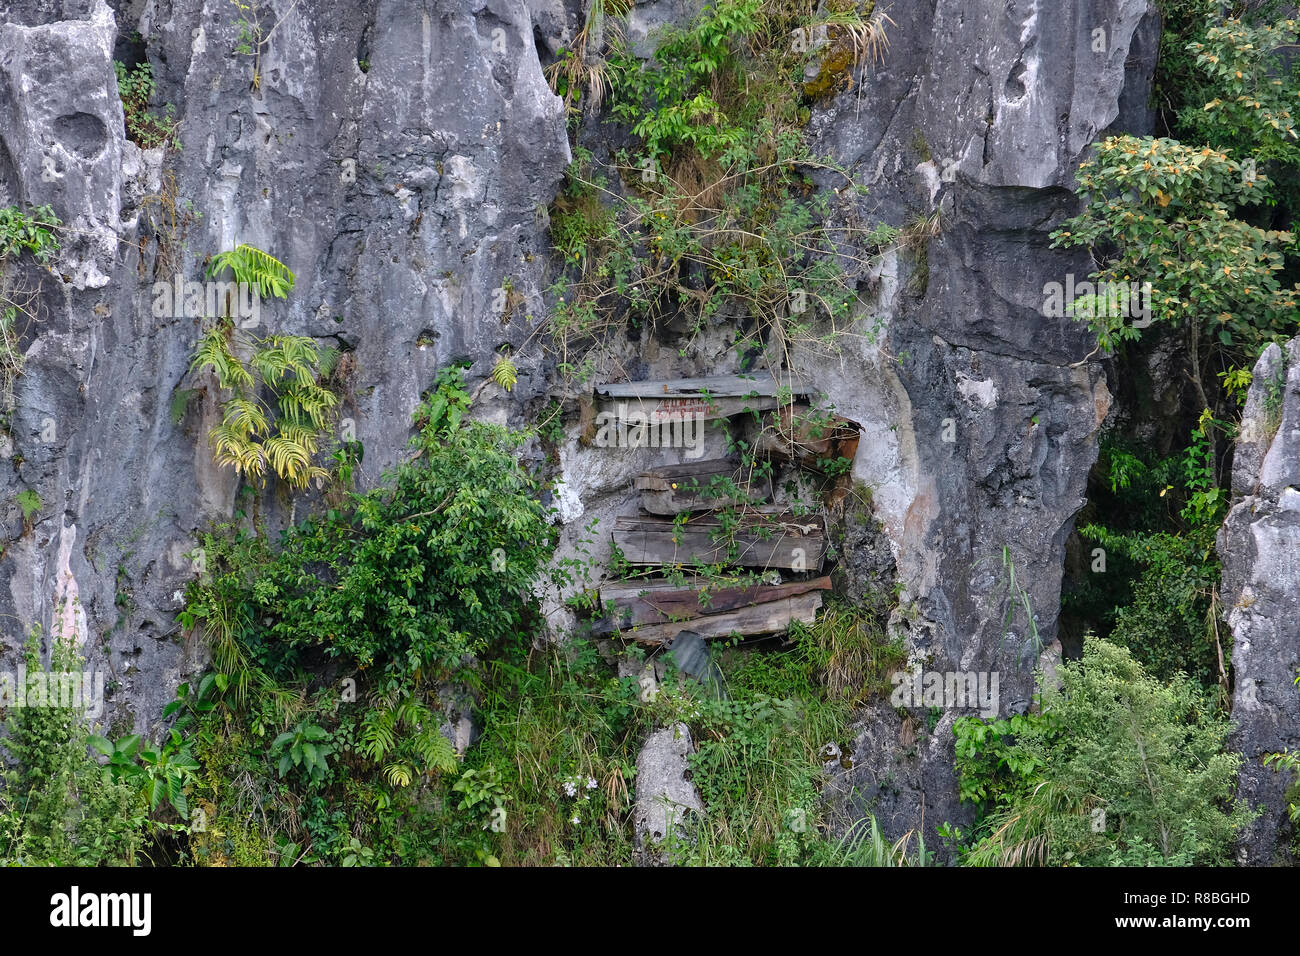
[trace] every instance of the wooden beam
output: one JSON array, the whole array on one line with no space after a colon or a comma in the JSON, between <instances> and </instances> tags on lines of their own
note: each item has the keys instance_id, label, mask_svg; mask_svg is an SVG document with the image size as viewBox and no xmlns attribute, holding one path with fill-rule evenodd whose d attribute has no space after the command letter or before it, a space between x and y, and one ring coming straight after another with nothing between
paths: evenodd
<instances>
[{"instance_id":1,"label":"wooden beam","mask_svg":"<svg viewBox=\"0 0 1300 956\"><path fill-rule=\"evenodd\" d=\"M822 591L831 589L831 578L825 576L814 580L770 585L678 587L666 581L615 581L601 585L597 596L601 607L615 606L613 612L597 621L593 627L594 633L608 633L616 629L642 625L679 622L731 611L751 605L775 602L815 591Z\"/></svg>"},{"instance_id":2,"label":"wooden beam","mask_svg":"<svg viewBox=\"0 0 1300 956\"><path fill-rule=\"evenodd\" d=\"M770 481L761 482L762 487L756 489L747 481L742 467L726 458L660 467L644 472L635 479L635 487L641 494L641 508L648 513L658 515L673 515L685 511L701 511L728 507L741 503L750 504L771 497ZM749 493L748 501L733 496L707 497L706 493L711 483L718 478L729 478L741 491Z\"/></svg>"},{"instance_id":3,"label":"wooden beam","mask_svg":"<svg viewBox=\"0 0 1300 956\"><path fill-rule=\"evenodd\" d=\"M626 560L634 566L656 565L691 566L699 562L709 565L735 565L754 568L791 570L799 572L820 570L825 550L824 522L820 516L796 516L788 512L777 516L751 513L742 516L738 527L727 535L718 516L709 514L694 516L679 527L672 520L654 516L617 519L612 539Z\"/></svg>"},{"instance_id":4,"label":"wooden beam","mask_svg":"<svg viewBox=\"0 0 1300 956\"><path fill-rule=\"evenodd\" d=\"M753 373L672 380L659 380L595 385L594 390L598 397L612 399L645 398L698 398L706 395L718 398L736 398L755 397L776 398L784 387L794 399L812 394L812 390L787 376L779 382L768 370Z\"/></svg>"},{"instance_id":5,"label":"wooden beam","mask_svg":"<svg viewBox=\"0 0 1300 956\"><path fill-rule=\"evenodd\" d=\"M660 380L596 385L593 392L601 405L601 415L614 416L619 422L661 424L677 421L726 419L745 412L757 413L774 410L781 405L812 394L811 390L788 377L778 381L768 370L746 374L672 380Z\"/></svg>"},{"instance_id":6,"label":"wooden beam","mask_svg":"<svg viewBox=\"0 0 1300 956\"><path fill-rule=\"evenodd\" d=\"M821 591L811 592L761 604L752 605L725 613L700 617L687 621L637 626L621 631L623 637L649 644L661 644L671 640L681 631L689 630L709 639L725 638L736 632L745 636L777 633L787 630L793 621L811 625L815 621L817 612L823 604Z\"/></svg>"}]
</instances>

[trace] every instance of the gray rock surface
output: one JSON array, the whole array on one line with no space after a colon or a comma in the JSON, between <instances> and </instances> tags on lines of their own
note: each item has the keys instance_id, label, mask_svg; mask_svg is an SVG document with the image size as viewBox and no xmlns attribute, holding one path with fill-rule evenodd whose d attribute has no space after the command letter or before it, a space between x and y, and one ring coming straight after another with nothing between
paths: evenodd
<instances>
[{"instance_id":1,"label":"gray rock surface","mask_svg":"<svg viewBox=\"0 0 1300 956\"><path fill-rule=\"evenodd\" d=\"M984 5L941 0L935 4L894 5L889 55L852 89L812 112L816 139L871 190L851 212L901 227L938 213L938 234L917 251L887 257L866 280L875 297L863 324L877 336L835 365L808 355L802 363L842 413L865 425L853 477L871 486L878 518L889 536L903 590L892 627L906 638L912 660L929 670L999 672L1002 714L1028 709L1041 651L1055 639L1064 551L1112 399L1085 328L1075 322L1043 315L1043 286L1092 271L1087 256L1049 248L1049 232L1078 208L1069 188L1088 144L1119 118L1121 93L1140 95L1150 75L1126 67L1131 37L1149 11L1145 0ZM876 810L889 837L923 827L927 846L942 850L935 826L965 819L953 778L951 724L961 711L945 710L930 735L923 708L907 723L882 706L858 723L851 770L831 764L833 804L845 820ZM1022 612L1003 633L1010 594L1003 549L1036 614L1037 643ZM1106 44L1095 47L1096 30L1105 30Z\"/></svg>"},{"instance_id":2,"label":"gray rock surface","mask_svg":"<svg viewBox=\"0 0 1300 956\"><path fill-rule=\"evenodd\" d=\"M704 813L704 807L695 786L688 778L689 766L686 758L694 750L689 728L682 722L660 729L648 736L637 759L637 771L633 817L639 860L644 865L658 865L668 862L665 844L673 834L685 839L684 823L689 813Z\"/></svg>"},{"instance_id":3,"label":"gray rock surface","mask_svg":"<svg viewBox=\"0 0 1300 956\"><path fill-rule=\"evenodd\" d=\"M1240 837L1239 851L1242 862L1265 865L1288 858L1287 845L1295 830L1286 813L1286 790L1295 782L1293 773L1278 773L1262 764L1265 754L1300 749L1300 688L1294 683L1300 671L1300 339L1293 339L1284 349L1272 344L1257 362L1242 421L1233 468L1233 504L1217 540L1222 562L1221 596L1232 636L1234 746L1246 757L1239 776L1238 799L1264 812Z\"/></svg>"},{"instance_id":4,"label":"gray rock surface","mask_svg":"<svg viewBox=\"0 0 1300 956\"><path fill-rule=\"evenodd\" d=\"M261 57L259 89L252 91L253 59L236 53L237 10L223 0L178 0L127 6L136 19L118 22L103 0L73 6L17 0L0 33L0 186L11 202L49 203L72 229L46 286L46 319L26 331L26 370L5 423L0 488L6 546L0 573L1 666L9 666L31 625L51 634L58 594L75 594L88 666L110 672L110 721L142 731L153 728L174 687L204 659L174 622L197 530L231 515L237 483L233 472L213 466L206 436L214 406L206 393L192 401L182 422L169 411L178 392L205 386L188 370L200 322L151 315L152 282L202 278L203 258L246 240L283 260L298 276L288 301L265 305L258 331L306 334L351 351L357 369L341 416L366 447L363 482L372 482L405 451L411 413L438 367L457 357L476 362L470 379L483 376L502 344L522 345L540 313L546 240L544 211L570 159L561 106L541 75L529 10L520 0L450 0L263 4L285 20ZM158 159L127 141L111 63L115 36L137 30L146 38L162 101L176 105L183 149L168 160L175 180L159 176ZM544 387L534 354L517 349L521 377L509 407L484 400L483 414L517 419ZM14 496L28 487L46 503L31 534L23 535ZM510 280L524 303L503 317L494 309L494 292ZM194 212L182 230L159 212L158 199ZM282 522L294 507L272 494L263 509Z\"/></svg>"}]
</instances>

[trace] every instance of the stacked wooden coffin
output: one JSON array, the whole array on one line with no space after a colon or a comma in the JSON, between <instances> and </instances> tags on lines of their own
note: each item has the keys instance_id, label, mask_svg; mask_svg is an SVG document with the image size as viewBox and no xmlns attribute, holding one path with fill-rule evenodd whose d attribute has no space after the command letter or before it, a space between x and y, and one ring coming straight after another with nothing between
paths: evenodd
<instances>
[{"instance_id":1,"label":"stacked wooden coffin","mask_svg":"<svg viewBox=\"0 0 1300 956\"><path fill-rule=\"evenodd\" d=\"M596 634L616 634L648 644L667 644L683 630L711 639L785 632L793 621L811 624L831 583L823 571L826 554L826 525L822 514L797 514L773 501L771 481L753 481L735 459L710 459L650 469L635 479L640 514L617 519L612 541L627 565L650 574L602 583L598 598L605 613L592 624ZM676 414L706 414L711 419L737 418L740 429L753 428L754 446L766 457L822 472L830 461L855 456L859 431L856 423L837 418L810 435L795 424L807 392L764 374L598 386L595 397L607 421L611 415L635 422L665 422ZM691 576L702 565L735 569L737 581ZM746 499L739 502L720 489L738 487Z\"/></svg>"}]
</instances>

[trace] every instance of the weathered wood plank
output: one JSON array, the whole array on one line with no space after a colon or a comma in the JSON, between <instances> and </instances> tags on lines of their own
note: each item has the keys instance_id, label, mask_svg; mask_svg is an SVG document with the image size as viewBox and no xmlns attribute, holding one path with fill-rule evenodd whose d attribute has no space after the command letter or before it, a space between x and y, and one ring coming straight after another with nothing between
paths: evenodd
<instances>
[{"instance_id":1,"label":"weathered wood plank","mask_svg":"<svg viewBox=\"0 0 1300 956\"><path fill-rule=\"evenodd\" d=\"M798 517L788 514L781 516L747 515L728 540L718 537L724 527L714 515L699 515L677 528L671 520L649 516L617 519L612 540L631 565L693 565L698 561L710 565L722 564L803 572L819 570L825 550L824 525L819 516Z\"/></svg>"},{"instance_id":2,"label":"weathered wood plank","mask_svg":"<svg viewBox=\"0 0 1300 956\"><path fill-rule=\"evenodd\" d=\"M687 621L637 626L620 632L623 637L650 644L661 644L672 639L682 630L689 630L709 639L726 638L735 632L745 636L777 633L787 630L794 620L808 625L815 622L817 612L823 604L821 591L812 592L762 604L752 605L725 613L700 617Z\"/></svg>"},{"instance_id":3,"label":"weathered wood plank","mask_svg":"<svg viewBox=\"0 0 1300 956\"><path fill-rule=\"evenodd\" d=\"M787 376L779 380L767 370L752 373L671 380L662 380L601 384L593 388L598 397L613 399L644 398L674 398L711 396L717 398L743 398L751 396L776 399L785 387L794 398L811 395L812 389Z\"/></svg>"},{"instance_id":4,"label":"weathered wood plank","mask_svg":"<svg viewBox=\"0 0 1300 956\"><path fill-rule=\"evenodd\" d=\"M783 534L810 537L824 536L824 518L819 514L800 515L790 510L790 506L769 504L745 508L736 520L738 531L749 535L767 531L775 535ZM616 529L672 532L677 525L673 519L653 515L619 516L616 521ZM710 513L688 516L683 525L685 531L713 532L721 529L732 519Z\"/></svg>"},{"instance_id":5,"label":"weathered wood plank","mask_svg":"<svg viewBox=\"0 0 1300 956\"><path fill-rule=\"evenodd\" d=\"M641 492L641 506L644 511L656 515L673 515L686 511L702 511L729 507L741 503L750 504L765 500L771 496L770 481L759 482L761 487L756 488L747 480L743 467L726 458L661 467L644 472L635 479L635 488ZM718 478L730 479L747 498L725 495L714 497L707 496L711 485Z\"/></svg>"},{"instance_id":6,"label":"weathered wood plank","mask_svg":"<svg viewBox=\"0 0 1300 956\"><path fill-rule=\"evenodd\" d=\"M811 390L788 377L778 380L770 372L763 371L750 374L671 380L662 380L596 385L593 392L601 406L596 422L612 420L633 425L662 425L672 423L701 423L712 420L731 418L744 412L760 413L777 409L783 401L787 402L811 395Z\"/></svg>"},{"instance_id":7,"label":"weathered wood plank","mask_svg":"<svg viewBox=\"0 0 1300 956\"><path fill-rule=\"evenodd\" d=\"M615 582L603 584L598 591L602 608L614 604L614 611L593 624L594 633L608 633L616 629L642 625L678 622L731 611L747 606L783 600L811 592L831 589L831 578L825 576L814 580L773 585L760 584L732 587L674 587L668 582Z\"/></svg>"}]
</instances>

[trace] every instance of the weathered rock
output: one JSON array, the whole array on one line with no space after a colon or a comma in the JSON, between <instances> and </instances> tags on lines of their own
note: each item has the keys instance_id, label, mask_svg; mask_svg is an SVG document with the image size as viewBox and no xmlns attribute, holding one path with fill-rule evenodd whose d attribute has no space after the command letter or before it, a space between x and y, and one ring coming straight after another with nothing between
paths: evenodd
<instances>
[{"instance_id":1,"label":"weathered rock","mask_svg":"<svg viewBox=\"0 0 1300 956\"><path fill-rule=\"evenodd\" d=\"M1264 812L1239 838L1239 856L1243 863L1262 865L1289 860L1294 826L1288 821L1286 793L1295 776L1262 766L1264 755L1300 748L1300 688L1294 683L1300 673L1300 339L1293 339L1284 349L1271 344L1257 362L1242 420L1233 468L1233 504L1217 540L1223 569L1221 595L1232 637L1234 747L1246 758L1239 775L1238 800Z\"/></svg>"},{"instance_id":2,"label":"weathered rock","mask_svg":"<svg viewBox=\"0 0 1300 956\"><path fill-rule=\"evenodd\" d=\"M56 594L77 586L90 666L111 673L110 721L145 732L155 726L175 687L203 658L174 623L197 531L231 515L237 484L233 471L214 466L206 439L215 406L189 367L201 320L152 315L152 283L202 279L203 258L246 240L283 260L298 276L288 301L265 305L257 332L304 334L351 351L355 366L341 420L365 445L364 486L405 454L411 414L438 367L461 356L475 362L470 378L483 377L503 343L514 346L521 379L510 397L497 390L480 402L483 415L520 420L526 403L544 390L537 350L522 349L538 315L547 243L543 215L570 159L560 103L542 77L529 10L521 0L263 4L268 19L285 18L261 57L258 90L252 90L253 59L236 53L238 12L224 0L179 0L123 6L141 19L118 24L104 0L77 5L14 0L0 32L0 185L10 201L47 203L78 232L70 233L45 294L46 320L29 328L0 481L7 544L0 568L0 620L5 621L0 666L10 666L28 627L52 631ZM183 149L167 158L171 181L125 135L111 58L118 32L144 35L162 100L176 105ZM46 505L25 537L13 498L24 487L37 491ZM280 524L296 512L282 494L267 495L262 512ZM524 301L504 316L493 307L507 281ZM171 403L187 389L201 390L178 422ZM171 203L188 223L174 231L164 211Z\"/></svg>"},{"instance_id":3,"label":"weathered rock","mask_svg":"<svg viewBox=\"0 0 1300 956\"><path fill-rule=\"evenodd\" d=\"M661 865L668 862L665 844L673 833L684 839L686 832L683 825L689 813L703 814L704 810L699 794L687 777L689 770L687 756L694 750L689 728L682 722L657 730L647 738L637 759L634 820L639 862L643 865Z\"/></svg>"},{"instance_id":4,"label":"weathered rock","mask_svg":"<svg viewBox=\"0 0 1300 956\"><path fill-rule=\"evenodd\" d=\"M901 228L938 215L936 233L907 252L883 256L861 280L875 294L860 326L864 338L836 363L798 354L795 363L824 389L838 412L863 423L864 433L853 476L871 487L877 515L890 539L903 589L892 627L906 638L912 661L928 670L999 673L1001 713L1027 710L1041 653L1055 639L1064 551L1111 400L1093 344L1081 323L1044 315L1045 285L1090 273L1088 256L1049 248L1049 233L1077 210L1073 175L1090 142L1119 117L1119 100L1148 88L1150 75L1124 67L1132 35L1150 9L1144 0L984 6L943 0L891 7L890 51L882 65L864 71L856 86L812 113L818 148L831 153L872 193L852 201L858 220L883 219ZM884 831L894 839L923 823L927 845L941 851L935 826L964 819L952 770L951 711L944 711L930 735L923 707L908 721L871 711L859 723L852 770L832 766L832 787L843 819L854 819L874 805L885 807ZM1034 625L1020 612L1005 626L1012 598L1008 561L1034 612ZM1097 29L1105 32L1105 46L1093 47Z\"/></svg>"}]
</instances>

